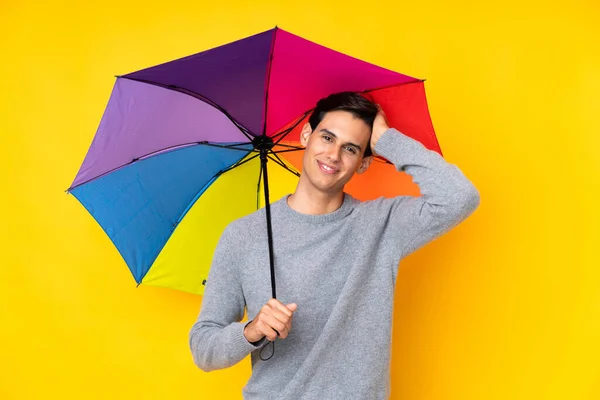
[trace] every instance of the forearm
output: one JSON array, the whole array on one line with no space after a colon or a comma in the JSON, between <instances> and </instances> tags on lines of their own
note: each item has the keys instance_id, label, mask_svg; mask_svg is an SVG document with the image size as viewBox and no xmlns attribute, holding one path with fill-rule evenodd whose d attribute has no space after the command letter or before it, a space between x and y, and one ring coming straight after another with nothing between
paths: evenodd
<instances>
[{"instance_id":1,"label":"forearm","mask_svg":"<svg viewBox=\"0 0 600 400\"><path fill-rule=\"evenodd\" d=\"M205 372L230 367L242 360L253 351L259 348L263 341L260 341L256 344L252 344L244 337L243 332L245 326L248 322L234 322L224 327L211 321L199 319L193 326L189 334L189 342L195 364Z\"/></svg>"},{"instance_id":2,"label":"forearm","mask_svg":"<svg viewBox=\"0 0 600 400\"><path fill-rule=\"evenodd\" d=\"M416 197L405 196L398 199L393 217L394 221L399 225L395 230L395 235L401 237L404 255L409 254L417 248L450 229L466 218L478 207L480 200L479 192L471 182L456 165L449 163L438 153L428 149L421 143L392 128L386 131L378 140L375 147L376 152L393 163L398 171L402 171L410 175L419 188L422 196Z\"/></svg>"},{"instance_id":3,"label":"forearm","mask_svg":"<svg viewBox=\"0 0 600 400\"><path fill-rule=\"evenodd\" d=\"M391 128L381 136L376 145L376 152L386 158L395 165L396 169L408 173L419 187L423 200L431 207L445 209L439 212L448 212L453 213L476 208L479 201L479 192L471 182L456 165L448 163L440 154L425 147L419 142L401 133L393 128Z\"/></svg>"},{"instance_id":4,"label":"forearm","mask_svg":"<svg viewBox=\"0 0 600 400\"><path fill-rule=\"evenodd\" d=\"M189 334L189 345L196 365L204 371L210 371L230 367L238 362L259 347L248 342L243 333L246 323L240 322L244 316L245 302L241 284L236 266L239 262L235 256L240 253L232 250L240 244L232 229L227 228L224 232L214 253L213 260L207 281L199 315Z\"/></svg>"}]
</instances>

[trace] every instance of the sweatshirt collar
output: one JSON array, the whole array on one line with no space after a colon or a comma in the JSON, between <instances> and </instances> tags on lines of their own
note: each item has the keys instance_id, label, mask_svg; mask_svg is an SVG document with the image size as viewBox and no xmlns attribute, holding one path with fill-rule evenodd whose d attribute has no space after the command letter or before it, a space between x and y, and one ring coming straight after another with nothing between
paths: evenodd
<instances>
[{"instance_id":1,"label":"sweatshirt collar","mask_svg":"<svg viewBox=\"0 0 600 400\"><path fill-rule=\"evenodd\" d=\"M272 207L276 208L284 217L287 220L298 222L302 222L314 224L322 224L338 220L347 216L352 212L356 201L351 195L344 193L343 201L340 207L331 213L313 215L311 214L303 214L293 209L288 205L287 200L290 194L285 196L276 202L272 204Z\"/></svg>"}]
</instances>

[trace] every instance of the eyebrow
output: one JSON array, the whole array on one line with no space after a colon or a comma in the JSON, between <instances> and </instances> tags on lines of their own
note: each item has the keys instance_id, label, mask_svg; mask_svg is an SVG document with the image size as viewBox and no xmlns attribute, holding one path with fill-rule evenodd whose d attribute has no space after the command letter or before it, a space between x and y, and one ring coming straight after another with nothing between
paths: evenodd
<instances>
[{"instance_id":1,"label":"eyebrow","mask_svg":"<svg viewBox=\"0 0 600 400\"><path fill-rule=\"evenodd\" d=\"M325 128L323 128L318 132L324 132L332 136L337 139L339 137L329 130ZM349 145L356 148L360 152L362 149L360 145L354 143L348 142L343 145Z\"/></svg>"}]
</instances>

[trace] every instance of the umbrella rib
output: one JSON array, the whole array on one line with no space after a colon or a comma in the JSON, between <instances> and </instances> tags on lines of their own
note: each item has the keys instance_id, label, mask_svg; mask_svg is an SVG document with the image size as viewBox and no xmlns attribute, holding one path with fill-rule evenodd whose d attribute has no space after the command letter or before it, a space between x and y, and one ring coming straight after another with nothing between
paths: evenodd
<instances>
[{"instance_id":1,"label":"umbrella rib","mask_svg":"<svg viewBox=\"0 0 600 400\"><path fill-rule=\"evenodd\" d=\"M423 79L413 78L416 80L394 84L364 90L360 93L367 93L379 90L387 89L392 87L401 86L405 85L418 83L423 82L425 82L425 79Z\"/></svg>"},{"instance_id":2,"label":"umbrella rib","mask_svg":"<svg viewBox=\"0 0 600 400\"><path fill-rule=\"evenodd\" d=\"M290 152L304 150L304 148L291 148L291 149L275 151L270 152L273 154L277 154Z\"/></svg>"},{"instance_id":3,"label":"umbrella rib","mask_svg":"<svg viewBox=\"0 0 600 400\"><path fill-rule=\"evenodd\" d=\"M286 165L276 154L272 153L276 158L271 157L271 155L268 156L268 158L290 172L298 177L301 175L296 171L293 170Z\"/></svg>"},{"instance_id":4,"label":"umbrella rib","mask_svg":"<svg viewBox=\"0 0 600 400\"><path fill-rule=\"evenodd\" d=\"M278 147L284 147L289 149L300 150L304 150L304 148L300 146L289 145L283 144L277 144Z\"/></svg>"},{"instance_id":5,"label":"umbrella rib","mask_svg":"<svg viewBox=\"0 0 600 400\"><path fill-rule=\"evenodd\" d=\"M249 158L243 159L243 161L240 160L233 165L227 168L220 171L215 174L215 177L217 177L223 174L248 162L259 156L261 154L257 154Z\"/></svg>"},{"instance_id":6,"label":"umbrella rib","mask_svg":"<svg viewBox=\"0 0 600 400\"><path fill-rule=\"evenodd\" d=\"M299 124L308 114L314 110L314 108L305 112L288 128L272 136L272 139L274 139L280 136L282 136L274 143L277 144L288 134L299 125Z\"/></svg>"},{"instance_id":7,"label":"umbrella rib","mask_svg":"<svg viewBox=\"0 0 600 400\"><path fill-rule=\"evenodd\" d=\"M194 204L198 199L203 192L222 174L235 168L257 157L259 155L256 155L246 159L242 158L233 165L227 168L221 170L216 173L212 178L208 180L196 194L192 200L190 201L185 209L178 218L173 227L173 230L180 223Z\"/></svg>"},{"instance_id":8,"label":"umbrella rib","mask_svg":"<svg viewBox=\"0 0 600 400\"><path fill-rule=\"evenodd\" d=\"M239 150L248 152L252 152L254 150L250 150L247 148L240 148L236 146L251 145L253 144L251 142L247 143L239 143L227 145L221 145L213 143L211 143L207 141L202 141L204 142L196 142L197 144L212 147L222 148L226 149L235 150Z\"/></svg>"},{"instance_id":9,"label":"umbrella rib","mask_svg":"<svg viewBox=\"0 0 600 400\"><path fill-rule=\"evenodd\" d=\"M250 142L255 135L245 127L231 116L225 109L215 102L207 97L200 94L176 85L169 85L142 79L123 76L119 76L116 78L122 78L140 82L162 87L166 89L173 90L190 96L200 100L212 106L223 113L244 135Z\"/></svg>"},{"instance_id":10,"label":"umbrella rib","mask_svg":"<svg viewBox=\"0 0 600 400\"><path fill-rule=\"evenodd\" d=\"M249 144L253 143L240 143L229 145L222 145L212 144L208 142L190 142L188 143L180 144L156 150L141 156L137 157L133 159L127 163L116 167L97 176L89 179L74 186L68 188L65 192L68 193L74 189L78 187L100 178L109 174L119 169L129 166L136 162L149 157L154 154L163 152L168 150L172 150L180 148L189 147L196 145L201 145L224 148L234 150L242 150L248 152L252 152L252 150L244 149L231 146L237 146Z\"/></svg>"}]
</instances>

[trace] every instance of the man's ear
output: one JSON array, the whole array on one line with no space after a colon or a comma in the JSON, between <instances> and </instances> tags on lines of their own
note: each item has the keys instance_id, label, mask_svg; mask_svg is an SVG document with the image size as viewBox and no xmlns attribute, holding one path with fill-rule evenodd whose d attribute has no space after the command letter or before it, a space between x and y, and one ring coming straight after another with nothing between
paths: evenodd
<instances>
[{"instance_id":1,"label":"man's ear","mask_svg":"<svg viewBox=\"0 0 600 400\"><path fill-rule=\"evenodd\" d=\"M356 172L359 174L361 174L367 170L367 169L371 164L373 160L373 156L369 156L363 158L359 167Z\"/></svg>"},{"instance_id":2,"label":"man's ear","mask_svg":"<svg viewBox=\"0 0 600 400\"><path fill-rule=\"evenodd\" d=\"M309 122L305 123L301 131L300 136L300 141L302 145L302 146L306 147L308 140L309 137L312 132L312 128L311 127Z\"/></svg>"}]
</instances>

